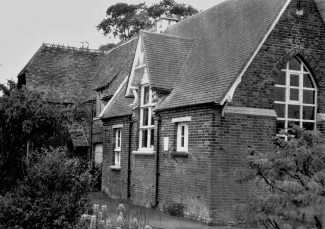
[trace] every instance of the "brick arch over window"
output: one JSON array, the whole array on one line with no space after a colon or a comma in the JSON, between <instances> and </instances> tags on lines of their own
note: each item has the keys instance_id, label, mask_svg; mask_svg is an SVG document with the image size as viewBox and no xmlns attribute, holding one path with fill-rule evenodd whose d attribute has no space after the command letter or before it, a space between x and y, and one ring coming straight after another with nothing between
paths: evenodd
<instances>
[{"instance_id":1,"label":"brick arch over window","mask_svg":"<svg viewBox=\"0 0 325 229\"><path fill-rule=\"evenodd\" d=\"M317 65L315 60L309 52L303 49L299 48L294 48L285 54L277 63L273 69L272 74L274 80L281 72L281 68L282 70L285 66L292 58L297 57L301 60L302 60L309 70L313 76L317 84L323 80L325 80L325 78L318 65Z\"/></svg>"}]
</instances>

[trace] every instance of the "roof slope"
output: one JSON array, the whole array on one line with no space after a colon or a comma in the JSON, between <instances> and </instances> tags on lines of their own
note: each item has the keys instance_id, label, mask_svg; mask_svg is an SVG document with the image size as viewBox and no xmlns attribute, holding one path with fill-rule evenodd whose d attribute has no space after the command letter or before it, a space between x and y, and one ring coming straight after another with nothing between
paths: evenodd
<instances>
[{"instance_id":1,"label":"roof slope","mask_svg":"<svg viewBox=\"0 0 325 229\"><path fill-rule=\"evenodd\" d=\"M174 82L178 76L185 61L194 43L194 39L182 38L180 37L168 36L156 33L148 32L142 32L143 41L146 57L147 63L147 67L150 80L150 85L153 87L161 88L169 90L173 89Z\"/></svg>"},{"instance_id":2,"label":"roof slope","mask_svg":"<svg viewBox=\"0 0 325 229\"><path fill-rule=\"evenodd\" d=\"M315 2L320 13L325 23L325 0L315 0Z\"/></svg>"},{"instance_id":3,"label":"roof slope","mask_svg":"<svg viewBox=\"0 0 325 229\"><path fill-rule=\"evenodd\" d=\"M93 89L99 89L106 86L110 83L116 78L120 78L121 74L123 76L122 79L124 79L126 75L128 75L131 70L132 64L134 57L138 40L139 39L135 38L111 50L107 53L101 58L100 65L95 77L96 79L94 83ZM110 90L110 94L113 95L118 87L115 87Z\"/></svg>"},{"instance_id":4,"label":"roof slope","mask_svg":"<svg viewBox=\"0 0 325 229\"><path fill-rule=\"evenodd\" d=\"M127 86L127 82L126 80L120 85L122 86L116 93L112 99L112 103L107 105L109 107L105 108L105 111L102 117L101 115L101 119L106 118L118 117L130 115L132 114L132 109L130 106L134 100L134 98L129 98L125 97L125 93Z\"/></svg>"},{"instance_id":5,"label":"roof slope","mask_svg":"<svg viewBox=\"0 0 325 229\"><path fill-rule=\"evenodd\" d=\"M72 143L74 147L88 147L89 145L84 129L82 125L76 122L73 123L73 124L68 127L68 131L69 131Z\"/></svg>"},{"instance_id":6,"label":"roof slope","mask_svg":"<svg viewBox=\"0 0 325 229\"><path fill-rule=\"evenodd\" d=\"M229 89L241 72L267 33L285 5L288 0L228 0L216 6L182 21L172 26L166 30L165 34L187 38L196 38L195 45L180 74L180 81L176 83L174 89L171 93L157 108L160 109L204 103L211 102L220 102L225 94Z\"/></svg>"},{"instance_id":7,"label":"roof slope","mask_svg":"<svg viewBox=\"0 0 325 229\"><path fill-rule=\"evenodd\" d=\"M45 92L53 100L61 102L73 102L87 100L93 92L91 86L93 82L95 74L99 65L99 60L105 54L101 52L92 51L88 49L84 49L72 48L61 46L43 44L33 57L20 73L20 75L27 71L26 82L28 88L35 88L39 91Z\"/></svg>"}]
</instances>

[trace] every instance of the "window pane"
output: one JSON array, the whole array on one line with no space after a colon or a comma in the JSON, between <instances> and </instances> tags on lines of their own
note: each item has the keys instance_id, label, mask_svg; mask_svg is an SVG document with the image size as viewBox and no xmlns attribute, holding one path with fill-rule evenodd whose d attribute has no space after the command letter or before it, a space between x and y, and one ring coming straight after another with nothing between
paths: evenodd
<instances>
[{"instance_id":1,"label":"window pane","mask_svg":"<svg viewBox=\"0 0 325 229\"><path fill-rule=\"evenodd\" d=\"M299 89L290 89L290 100L295 101L299 101Z\"/></svg>"},{"instance_id":2,"label":"window pane","mask_svg":"<svg viewBox=\"0 0 325 229\"><path fill-rule=\"evenodd\" d=\"M303 92L303 103L308 104L315 104L315 91L305 90Z\"/></svg>"},{"instance_id":3,"label":"window pane","mask_svg":"<svg viewBox=\"0 0 325 229\"><path fill-rule=\"evenodd\" d=\"M154 124L154 115L152 115L151 118L151 124L149 124L153 126ZM153 113L152 109L151 112Z\"/></svg>"},{"instance_id":4,"label":"window pane","mask_svg":"<svg viewBox=\"0 0 325 229\"><path fill-rule=\"evenodd\" d=\"M290 86L294 86L299 87L299 75L290 75Z\"/></svg>"},{"instance_id":5,"label":"window pane","mask_svg":"<svg viewBox=\"0 0 325 229\"><path fill-rule=\"evenodd\" d=\"M119 148L120 147L121 139L121 131L119 130L117 130L117 134L118 138L117 147Z\"/></svg>"},{"instance_id":6,"label":"window pane","mask_svg":"<svg viewBox=\"0 0 325 229\"><path fill-rule=\"evenodd\" d=\"M314 107L304 106L303 109L303 119L308 120L314 120L315 118L315 109Z\"/></svg>"},{"instance_id":7,"label":"window pane","mask_svg":"<svg viewBox=\"0 0 325 229\"><path fill-rule=\"evenodd\" d=\"M144 126L148 126L148 122L149 108L143 108L143 118L142 125Z\"/></svg>"},{"instance_id":8,"label":"window pane","mask_svg":"<svg viewBox=\"0 0 325 229\"><path fill-rule=\"evenodd\" d=\"M143 104L144 105L149 103L149 87L145 87L144 89L144 93Z\"/></svg>"},{"instance_id":9,"label":"window pane","mask_svg":"<svg viewBox=\"0 0 325 229\"><path fill-rule=\"evenodd\" d=\"M309 88L314 88L313 85L310 74L304 74L303 81L303 86Z\"/></svg>"},{"instance_id":10,"label":"window pane","mask_svg":"<svg viewBox=\"0 0 325 229\"><path fill-rule=\"evenodd\" d=\"M304 122L303 124L303 128L307 130L314 130L315 124L315 123L308 122Z\"/></svg>"},{"instance_id":11,"label":"window pane","mask_svg":"<svg viewBox=\"0 0 325 229\"><path fill-rule=\"evenodd\" d=\"M185 145L185 126L183 126L185 125L181 126L181 147L184 147Z\"/></svg>"},{"instance_id":12,"label":"window pane","mask_svg":"<svg viewBox=\"0 0 325 229\"><path fill-rule=\"evenodd\" d=\"M141 130L142 132L142 148L147 148L148 146L147 142L148 136L148 130Z\"/></svg>"},{"instance_id":13,"label":"window pane","mask_svg":"<svg viewBox=\"0 0 325 229\"><path fill-rule=\"evenodd\" d=\"M282 85L286 85L286 72L282 71L281 72L276 78L275 83L275 84Z\"/></svg>"},{"instance_id":14,"label":"window pane","mask_svg":"<svg viewBox=\"0 0 325 229\"><path fill-rule=\"evenodd\" d=\"M275 87L275 94L274 98L275 96L275 101L280 101L284 102L285 100L285 88Z\"/></svg>"},{"instance_id":15,"label":"window pane","mask_svg":"<svg viewBox=\"0 0 325 229\"><path fill-rule=\"evenodd\" d=\"M151 136L150 143L151 141L150 146L151 147L155 146L154 145L154 129L151 129Z\"/></svg>"},{"instance_id":16,"label":"window pane","mask_svg":"<svg viewBox=\"0 0 325 229\"><path fill-rule=\"evenodd\" d=\"M185 134L185 126L183 126L185 125L181 126L181 136L184 136Z\"/></svg>"},{"instance_id":17,"label":"window pane","mask_svg":"<svg viewBox=\"0 0 325 229\"><path fill-rule=\"evenodd\" d=\"M279 133L280 131L285 129L285 121L279 120L278 119L276 129L276 133Z\"/></svg>"},{"instance_id":18,"label":"window pane","mask_svg":"<svg viewBox=\"0 0 325 229\"><path fill-rule=\"evenodd\" d=\"M296 58L292 58L289 63L289 69L292 70L299 70L297 71L301 70L301 66L300 61L299 62Z\"/></svg>"},{"instance_id":19,"label":"window pane","mask_svg":"<svg viewBox=\"0 0 325 229\"><path fill-rule=\"evenodd\" d=\"M281 118L285 118L285 106L287 105L283 104L275 104L275 110L277 114L278 117Z\"/></svg>"},{"instance_id":20,"label":"window pane","mask_svg":"<svg viewBox=\"0 0 325 229\"><path fill-rule=\"evenodd\" d=\"M296 119L300 119L300 106L298 105L299 106L295 105L288 105L288 118Z\"/></svg>"}]
</instances>

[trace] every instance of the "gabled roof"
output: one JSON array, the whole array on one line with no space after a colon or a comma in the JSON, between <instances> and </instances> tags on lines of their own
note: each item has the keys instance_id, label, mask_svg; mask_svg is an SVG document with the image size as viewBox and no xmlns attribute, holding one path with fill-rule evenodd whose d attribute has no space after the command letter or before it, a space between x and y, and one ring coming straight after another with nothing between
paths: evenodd
<instances>
[{"instance_id":1,"label":"gabled roof","mask_svg":"<svg viewBox=\"0 0 325 229\"><path fill-rule=\"evenodd\" d=\"M32 58L19 74L18 77L25 73L26 73L26 83L28 88L35 88L39 91L45 92L53 100L60 102L68 102L83 101L90 97L90 95L94 93L91 86L94 80L95 74L99 66L99 62L104 53L92 50L81 48L73 48L69 47L45 44L44 43Z\"/></svg>"},{"instance_id":2,"label":"gabled roof","mask_svg":"<svg viewBox=\"0 0 325 229\"><path fill-rule=\"evenodd\" d=\"M158 105L157 109L161 109L191 105L212 102L220 103L234 84L258 49L274 24L281 15L289 2L288 0L228 0L216 6L182 21L172 26L166 30L165 35L180 36L184 38L196 38L195 45L185 63L180 74L180 80L176 83L172 92L162 103Z\"/></svg>"},{"instance_id":3,"label":"gabled roof","mask_svg":"<svg viewBox=\"0 0 325 229\"><path fill-rule=\"evenodd\" d=\"M102 57L100 62L100 66L95 76L96 79L94 83L93 89L98 90L105 87L109 84L116 78L123 76L128 75L131 69L134 57L137 44L138 38L134 38L123 44L111 50ZM118 86L114 88L109 88L109 94L113 96Z\"/></svg>"},{"instance_id":4,"label":"gabled roof","mask_svg":"<svg viewBox=\"0 0 325 229\"><path fill-rule=\"evenodd\" d=\"M124 80L122 83L116 91L113 97L105 107L101 114L98 116L102 119L108 118L125 116L133 114L132 113L132 109L130 106L134 99L125 97L125 93L127 86L127 78L126 76Z\"/></svg>"},{"instance_id":5,"label":"gabled roof","mask_svg":"<svg viewBox=\"0 0 325 229\"><path fill-rule=\"evenodd\" d=\"M173 88L175 80L177 79L186 59L192 48L194 43L194 39L184 38L172 36L168 36L157 33L147 32L143 31L141 34L143 41L144 48L146 57L146 65L148 70L148 74L150 79L150 83L151 87L159 88L169 90Z\"/></svg>"}]
</instances>

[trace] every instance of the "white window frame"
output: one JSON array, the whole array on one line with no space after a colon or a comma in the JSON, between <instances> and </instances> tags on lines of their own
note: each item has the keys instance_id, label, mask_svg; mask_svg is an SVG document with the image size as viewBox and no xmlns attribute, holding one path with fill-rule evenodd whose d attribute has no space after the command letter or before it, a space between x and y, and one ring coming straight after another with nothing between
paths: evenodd
<instances>
[{"instance_id":1,"label":"white window frame","mask_svg":"<svg viewBox=\"0 0 325 229\"><path fill-rule=\"evenodd\" d=\"M120 128L115 128L114 131L115 144L114 155L114 165L118 167L120 167L121 163L121 152L122 136L122 129Z\"/></svg>"},{"instance_id":2,"label":"white window frame","mask_svg":"<svg viewBox=\"0 0 325 229\"><path fill-rule=\"evenodd\" d=\"M152 124L153 107L157 104L153 103L152 96L152 91L150 86L146 84L141 86L141 94L140 113L140 122L139 141L139 151L153 151L154 149L154 145L151 145L151 141L153 136L151 135L151 131L155 129L155 126L153 122ZM144 110L148 108L148 125L146 126L143 125L143 118ZM147 104L144 104L144 94L145 88L149 88L149 100ZM142 145L143 135L143 131L148 131L147 138L147 145L145 146Z\"/></svg>"},{"instance_id":3,"label":"white window frame","mask_svg":"<svg viewBox=\"0 0 325 229\"><path fill-rule=\"evenodd\" d=\"M285 101L274 101L275 104L281 104L285 105L285 118L279 117L276 119L279 121L285 121L284 129L286 130L289 128L288 123L291 122L299 122L299 126L303 129L303 123L314 123L314 129L316 129L317 104L317 86L313 76L304 63L301 59L295 57L300 63L300 70L291 70L289 67L290 60L286 63L286 68L280 71L285 72L286 84L284 85L275 84L275 87L281 88L285 88ZM289 105L298 105L300 108L300 119L288 118L289 111L288 110ZM303 103L303 95L304 91L314 91L315 94L314 99L314 104L307 104ZM314 107L314 120L307 120L303 119L303 107ZM314 88L308 88L303 85L304 74L309 74ZM290 100L290 89L297 89L299 92L299 100ZM291 75L299 75L299 86L290 86ZM289 138L286 136L277 134L277 136L284 137L286 141Z\"/></svg>"},{"instance_id":4,"label":"white window frame","mask_svg":"<svg viewBox=\"0 0 325 229\"><path fill-rule=\"evenodd\" d=\"M188 141L189 131L189 127L187 122L181 122L177 123L177 146L176 148L177 152L188 152ZM184 138L184 145L182 145L182 138ZM184 132L182 136L182 129L184 126Z\"/></svg>"}]
</instances>

